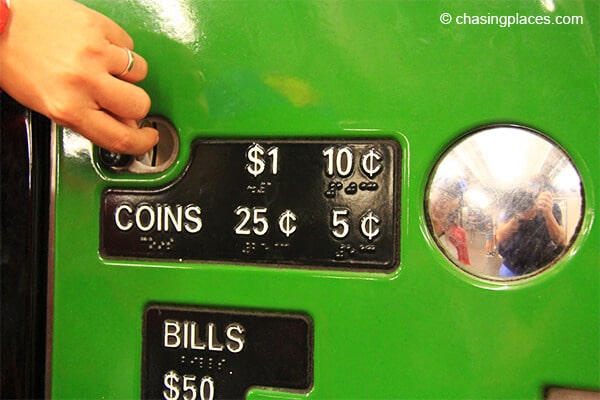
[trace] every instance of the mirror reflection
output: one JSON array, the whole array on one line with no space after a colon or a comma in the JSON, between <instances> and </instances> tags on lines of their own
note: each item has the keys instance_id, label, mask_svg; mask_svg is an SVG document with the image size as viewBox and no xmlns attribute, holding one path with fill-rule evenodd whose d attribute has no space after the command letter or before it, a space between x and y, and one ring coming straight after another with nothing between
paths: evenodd
<instances>
[{"instance_id":1,"label":"mirror reflection","mask_svg":"<svg viewBox=\"0 0 600 400\"><path fill-rule=\"evenodd\" d=\"M494 126L479 131L458 142L445 153L432 174L426 202L429 229L445 255L462 269L480 276L497 279L511 279L532 274L555 263L565 251L579 229L582 217L583 201L581 180L568 156L556 145L541 135L529 129L516 126Z\"/></svg>"}]
</instances>

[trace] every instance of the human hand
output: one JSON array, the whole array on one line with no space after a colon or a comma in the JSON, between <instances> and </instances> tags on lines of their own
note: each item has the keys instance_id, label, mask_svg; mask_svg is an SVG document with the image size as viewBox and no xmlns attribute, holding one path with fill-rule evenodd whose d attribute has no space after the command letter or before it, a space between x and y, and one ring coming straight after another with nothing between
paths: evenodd
<instances>
[{"instance_id":1,"label":"human hand","mask_svg":"<svg viewBox=\"0 0 600 400\"><path fill-rule=\"evenodd\" d=\"M158 131L149 127L138 129L136 122L147 114L150 107L150 99L146 92L133 84L144 79L147 73L147 63L142 57L134 53L134 66L125 76L117 77L126 69L129 60L126 49L133 49L133 40L124 30L107 17L71 0L11 0L11 13L4 32L0 37L0 87L23 105L47 116L59 124L74 130L105 149L120 153L143 154L158 142Z\"/></svg>"},{"instance_id":2,"label":"human hand","mask_svg":"<svg viewBox=\"0 0 600 400\"><path fill-rule=\"evenodd\" d=\"M552 215L553 205L553 199L552 194L548 191L542 191L538 196L536 200L536 209L541 212L541 213L545 218Z\"/></svg>"}]
</instances>

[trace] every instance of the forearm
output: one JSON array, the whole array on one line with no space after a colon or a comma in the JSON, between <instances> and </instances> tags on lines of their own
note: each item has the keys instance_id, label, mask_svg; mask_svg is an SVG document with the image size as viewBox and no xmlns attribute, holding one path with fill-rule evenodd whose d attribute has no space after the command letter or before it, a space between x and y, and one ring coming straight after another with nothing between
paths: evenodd
<instances>
[{"instance_id":1,"label":"forearm","mask_svg":"<svg viewBox=\"0 0 600 400\"><path fill-rule=\"evenodd\" d=\"M552 213L548 213L550 214L545 216L545 220L546 226L550 235L552 239L557 245L564 246L566 243L565 235L565 231L563 227L559 224Z\"/></svg>"},{"instance_id":2,"label":"forearm","mask_svg":"<svg viewBox=\"0 0 600 400\"><path fill-rule=\"evenodd\" d=\"M516 217L513 217L504 223L499 224L496 233L496 240L498 244L499 244L510 238L519 228L520 224Z\"/></svg>"}]
</instances>

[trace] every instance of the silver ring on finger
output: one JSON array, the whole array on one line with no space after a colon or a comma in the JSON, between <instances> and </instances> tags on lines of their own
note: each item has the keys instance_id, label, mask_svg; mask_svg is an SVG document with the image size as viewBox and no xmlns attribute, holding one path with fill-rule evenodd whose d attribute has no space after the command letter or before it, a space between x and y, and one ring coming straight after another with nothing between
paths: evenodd
<instances>
[{"instance_id":1,"label":"silver ring on finger","mask_svg":"<svg viewBox=\"0 0 600 400\"><path fill-rule=\"evenodd\" d=\"M133 68L135 60L133 52L127 48L123 48L126 52L128 57L128 61L127 65L123 71L116 76L120 78L121 78L128 74Z\"/></svg>"}]
</instances>

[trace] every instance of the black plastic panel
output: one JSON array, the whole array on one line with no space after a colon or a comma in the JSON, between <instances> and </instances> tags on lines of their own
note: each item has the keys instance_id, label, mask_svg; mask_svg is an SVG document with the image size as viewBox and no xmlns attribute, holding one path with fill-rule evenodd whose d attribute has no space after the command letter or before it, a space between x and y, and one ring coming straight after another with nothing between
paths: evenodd
<instances>
[{"instance_id":1,"label":"black plastic panel","mask_svg":"<svg viewBox=\"0 0 600 400\"><path fill-rule=\"evenodd\" d=\"M311 320L302 315L257 313L242 311L219 310L198 308L182 308L156 305L148 308L144 314L143 335L142 385L142 398L149 399L211 398L217 399L241 399L250 387L266 387L297 391L308 391L312 386L313 372L313 329Z\"/></svg>"},{"instance_id":2,"label":"black plastic panel","mask_svg":"<svg viewBox=\"0 0 600 400\"><path fill-rule=\"evenodd\" d=\"M398 264L399 222L399 145L393 140L349 140L213 141L197 141L193 144L191 161L179 180L166 187L148 190L134 189L108 189L103 193L101 211L100 251L104 257L123 258L213 261L249 264L275 264L280 265L375 270L390 270Z\"/></svg>"},{"instance_id":3,"label":"black plastic panel","mask_svg":"<svg viewBox=\"0 0 600 400\"><path fill-rule=\"evenodd\" d=\"M0 285L0 365L1 369L0 398L7 399L43 398L45 386L46 334L46 293L47 275L49 191L50 173L50 124L47 119L25 109L3 92L0 97Z\"/></svg>"}]
</instances>

